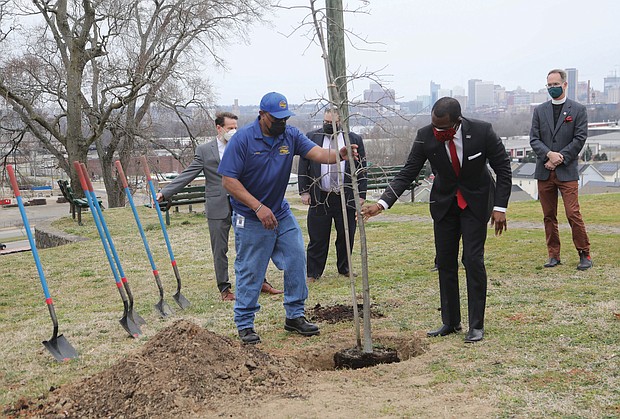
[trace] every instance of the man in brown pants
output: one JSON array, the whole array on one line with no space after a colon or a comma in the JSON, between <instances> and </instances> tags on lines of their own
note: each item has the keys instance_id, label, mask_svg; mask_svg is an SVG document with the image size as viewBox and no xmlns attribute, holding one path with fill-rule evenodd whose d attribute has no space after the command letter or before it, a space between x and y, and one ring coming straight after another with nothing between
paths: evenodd
<instances>
[{"instance_id":1,"label":"man in brown pants","mask_svg":"<svg viewBox=\"0 0 620 419\"><path fill-rule=\"evenodd\" d=\"M539 105L534 111L530 135L530 143L537 156L535 177L538 181L538 193L543 212L545 232L549 258L543 267L550 268L560 265L560 240L557 216L558 191L562 194L566 215L572 231L572 237L580 259L577 270L586 270L592 267L590 252L590 243L580 211L578 196L578 165L579 153L585 145L587 134L587 114L584 106L566 97L567 75L564 70L554 69L549 72L547 78L547 88L552 100Z\"/></svg>"}]
</instances>

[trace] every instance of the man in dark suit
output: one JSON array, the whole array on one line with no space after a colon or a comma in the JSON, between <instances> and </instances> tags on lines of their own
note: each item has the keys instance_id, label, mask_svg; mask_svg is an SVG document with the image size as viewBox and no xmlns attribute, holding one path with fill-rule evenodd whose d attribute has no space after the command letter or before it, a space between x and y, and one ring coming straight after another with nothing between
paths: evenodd
<instances>
[{"instance_id":1,"label":"man in dark suit","mask_svg":"<svg viewBox=\"0 0 620 419\"><path fill-rule=\"evenodd\" d=\"M336 231L336 241L337 269L340 275L349 275L348 252L352 252L356 227L354 195L351 180L351 169L348 160L331 165L324 164L300 157L298 167L298 185L302 203L309 206L307 221L309 240L307 251L307 282L313 282L320 278L324 271L328 253L333 219ZM344 146L344 139L337 113L329 109L324 114L323 127L306 134L314 143L323 148L339 150ZM365 152L362 137L350 131L349 136L351 144L356 144L359 158L356 162L358 177L358 188L361 206L366 198L367 180L364 169L366 165ZM343 188L347 211L347 222L350 248L347 252L344 218L342 208L341 192ZM336 124L336 132L333 131Z\"/></svg>"},{"instance_id":2,"label":"man in dark suit","mask_svg":"<svg viewBox=\"0 0 620 419\"><path fill-rule=\"evenodd\" d=\"M390 207L418 175L427 160L432 164L435 176L430 196L430 210L434 223L436 258L439 274L442 325L439 329L427 332L427 336L444 336L462 330L458 280L458 264L459 242L462 236L462 261L465 267L467 283L469 329L464 342L477 342L484 338L484 315L486 302L487 276L484 261L484 249L487 233L487 223L490 217L496 235L502 234L507 225L505 212L507 207L511 190L511 174L510 161L503 145L489 123L462 117L459 102L452 98L445 97L438 100L432 108L432 124L420 129L404 167L389 185L376 204L364 206L362 212L366 220ZM487 165L487 161L496 174L496 181L494 181Z\"/></svg>"},{"instance_id":3,"label":"man in dark suit","mask_svg":"<svg viewBox=\"0 0 620 419\"><path fill-rule=\"evenodd\" d=\"M216 115L215 123L217 131L216 139L198 146L195 151L194 160L183 172L157 194L156 198L160 203L180 191L191 182L202 172L205 177L205 213L208 223L211 246L217 284L223 301L234 301L235 297L229 280L227 251L228 251L229 232L231 227L231 211L228 194L222 185L222 177L216 172L229 139L233 136L237 128L237 116L229 112L224 112ZM283 292L274 288L265 279L261 292L272 294L279 294Z\"/></svg>"},{"instance_id":4,"label":"man in dark suit","mask_svg":"<svg viewBox=\"0 0 620 419\"><path fill-rule=\"evenodd\" d=\"M530 135L530 144L537 157L535 174L538 184L538 193L543 212L545 232L549 258L543 267L550 268L560 265L560 240L557 216L558 190L562 196L567 218L572 231L573 242L578 252L580 260L577 269L586 270L592 267L592 261L590 255L590 243L580 211L578 196L578 164L579 154L585 144L587 136L587 114L584 106L566 97L567 81L567 74L564 70L554 69L549 72L547 78L547 88L552 100L539 105L534 111Z\"/></svg>"}]
</instances>

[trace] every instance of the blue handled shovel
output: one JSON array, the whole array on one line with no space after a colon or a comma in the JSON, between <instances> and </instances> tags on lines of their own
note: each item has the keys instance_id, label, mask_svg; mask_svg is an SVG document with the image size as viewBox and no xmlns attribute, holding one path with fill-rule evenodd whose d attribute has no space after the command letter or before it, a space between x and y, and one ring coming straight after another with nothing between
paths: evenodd
<instances>
[{"instance_id":1,"label":"blue handled shovel","mask_svg":"<svg viewBox=\"0 0 620 419\"><path fill-rule=\"evenodd\" d=\"M154 306L160 316L164 318L174 313L169 306L164 300L164 292L158 272L145 234L130 190L121 162L117 160L115 163L118 173L118 178L120 179L131 208L148 257L154 278L159 291L160 299Z\"/></svg>"},{"instance_id":2,"label":"blue handled shovel","mask_svg":"<svg viewBox=\"0 0 620 419\"><path fill-rule=\"evenodd\" d=\"M96 199L94 202L88 191L88 184L86 180L85 171L83 172L80 162L75 161L74 166L77 172L82 188L84 191L96 226L107 258L115 280L116 286L123 302L123 315L119 321L122 326L132 337L137 338L141 336L142 332L139 326L130 315L130 305L122 283L113 260L110 249L97 214L96 206L98 206L98 202Z\"/></svg>"},{"instance_id":3,"label":"blue handled shovel","mask_svg":"<svg viewBox=\"0 0 620 419\"><path fill-rule=\"evenodd\" d=\"M141 156L141 164L143 168L145 176L148 182L149 189L151 193L153 201L153 205L156 209L162 230L163 235L165 239L172 266L174 271L177 282L177 291L173 296L174 299L181 308L185 309L190 306L190 302L181 294L181 280L174 255L171 246L164 220L162 216L160 207L156 199L156 192L150 175L150 171L146 157L147 156Z\"/></svg>"},{"instance_id":4,"label":"blue handled shovel","mask_svg":"<svg viewBox=\"0 0 620 419\"><path fill-rule=\"evenodd\" d=\"M7 169L12 187L17 200L21 216L28 238L42 287L45 295L46 301L53 324L53 335L51 339L42 342L45 347L53 356L58 361L65 361L79 357L77 352L62 334L58 335L58 323L52 299L49 291L36 246L26 214L23 202L12 165L7 165Z\"/></svg>"}]
</instances>

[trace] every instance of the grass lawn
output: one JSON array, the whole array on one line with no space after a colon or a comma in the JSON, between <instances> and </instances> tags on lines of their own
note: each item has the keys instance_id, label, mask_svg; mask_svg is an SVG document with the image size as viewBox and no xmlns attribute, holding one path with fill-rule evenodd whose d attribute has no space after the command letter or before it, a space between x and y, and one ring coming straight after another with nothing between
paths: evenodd
<instances>
[{"instance_id":1,"label":"grass lawn","mask_svg":"<svg viewBox=\"0 0 620 419\"><path fill-rule=\"evenodd\" d=\"M550 270L541 267L547 258L540 206L536 201L513 203L508 210L508 232L496 238L489 229L486 252L489 281L484 342L464 346L461 335L429 340L431 355L421 369L429 378L422 390L464 392L469 400L485 400L500 417L620 417L620 208L620 194L580 196L582 211L590 237L594 268L582 273L575 269L579 258L573 246L566 220L561 213L562 265ZM219 334L236 338L231 304L220 302L214 276L206 221L201 214L173 213L169 234L183 281L183 293L193 305L183 313L172 300L176 285L156 214L148 208L138 208L166 293L165 299L176 312L172 319L159 319L152 307L158 300L157 290L130 208L105 210L104 214L134 294L137 310L147 321L142 339L131 339L117 322L122 314L122 304L90 213L83 214L84 227L66 217L54 223L55 227L91 240L39 251L59 320L60 330L81 355L77 361L57 364L40 342L51 337L52 325L30 251L0 257L0 401L2 407L22 397L38 397L54 386L73 381L109 367L116 360L145 343L149 337L181 316ZM403 333L428 330L440 325L437 273L430 272L434 256L432 225L426 204L403 203L366 223L371 301L385 316L373 322L373 330ZM282 330L283 312L280 297L261 297L261 309L255 325L263 340L262 350L282 352L299 350L299 340L291 341ZM311 285L307 306L351 303L349 283L337 275L332 247L324 277ZM322 326L322 334L315 339L302 341L302 345L329 344L330 334L352 329L350 322ZM358 238L353 261L357 277L357 293L362 292ZM274 286L282 287L282 274L271 264L267 276ZM462 312L466 326L466 285L461 281ZM305 231L305 212L297 209L301 227ZM231 276L235 249L231 239ZM416 417L416 411L397 414Z\"/></svg>"}]
</instances>

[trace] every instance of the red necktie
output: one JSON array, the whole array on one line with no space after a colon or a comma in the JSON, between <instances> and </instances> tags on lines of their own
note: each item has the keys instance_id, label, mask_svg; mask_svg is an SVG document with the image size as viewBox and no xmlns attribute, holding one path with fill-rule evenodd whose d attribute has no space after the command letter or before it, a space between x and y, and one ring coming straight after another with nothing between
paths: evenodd
<instances>
[{"instance_id":1,"label":"red necktie","mask_svg":"<svg viewBox=\"0 0 620 419\"><path fill-rule=\"evenodd\" d=\"M449 140L449 149L453 168L457 177L459 177L460 169L460 165L454 142L454 140ZM457 187L457 203L460 209L464 209L467 207L467 203L464 198L460 190Z\"/></svg>"}]
</instances>

